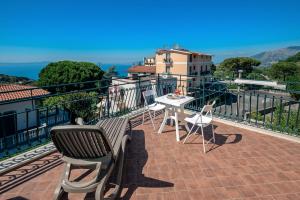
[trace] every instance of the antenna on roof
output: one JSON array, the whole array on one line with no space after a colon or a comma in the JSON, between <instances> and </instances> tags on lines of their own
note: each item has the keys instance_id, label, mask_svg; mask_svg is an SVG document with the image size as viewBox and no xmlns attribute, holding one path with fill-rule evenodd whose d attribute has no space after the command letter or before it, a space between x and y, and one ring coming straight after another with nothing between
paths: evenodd
<instances>
[{"instance_id":1,"label":"antenna on roof","mask_svg":"<svg viewBox=\"0 0 300 200\"><path fill-rule=\"evenodd\" d=\"M173 48L178 50L179 48L180 50L180 45L177 43L175 43L173 47Z\"/></svg>"}]
</instances>

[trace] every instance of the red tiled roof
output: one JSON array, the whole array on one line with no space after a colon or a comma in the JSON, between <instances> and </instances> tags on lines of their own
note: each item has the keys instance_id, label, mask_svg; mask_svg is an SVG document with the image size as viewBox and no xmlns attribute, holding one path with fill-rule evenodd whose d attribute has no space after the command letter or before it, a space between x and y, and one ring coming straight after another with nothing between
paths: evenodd
<instances>
[{"instance_id":1,"label":"red tiled roof","mask_svg":"<svg viewBox=\"0 0 300 200\"><path fill-rule=\"evenodd\" d=\"M156 71L156 67L154 66L132 66L134 67L130 67L128 70L129 73L155 73Z\"/></svg>"},{"instance_id":2,"label":"red tiled roof","mask_svg":"<svg viewBox=\"0 0 300 200\"><path fill-rule=\"evenodd\" d=\"M32 95L33 97L46 95L50 93L49 92L45 90L31 86L24 85L8 84L2 84L4 85L0 85L0 101L6 101L20 99L24 98L28 98ZM29 90L24 90L25 89L29 89L31 88L35 88L37 89ZM19 90L23 90L25 91L17 91ZM6 92L7 93L2 93L2 92Z\"/></svg>"}]
</instances>

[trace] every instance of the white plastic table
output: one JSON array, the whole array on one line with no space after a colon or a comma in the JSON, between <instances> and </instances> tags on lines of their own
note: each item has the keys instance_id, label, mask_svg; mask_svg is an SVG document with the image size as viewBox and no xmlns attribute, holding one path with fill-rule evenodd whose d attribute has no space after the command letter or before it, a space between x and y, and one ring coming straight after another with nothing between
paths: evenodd
<instances>
[{"instance_id":1,"label":"white plastic table","mask_svg":"<svg viewBox=\"0 0 300 200\"><path fill-rule=\"evenodd\" d=\"M163 95L165 96L161 96L154 99L158 103L163 104L166 106L164 118L162 123L158 131L158 133L162 133L168 118L170 118L174 119L175 123L176 131L176 140L179 141L180 141L179 133L178 118L178 109L180 109L180 113L184 113L184 106L188 103L192 102L194 99L194 97L187 96L183 96L179 99L171 99L167 97L169 95ZM170 117L169 116L169 108L172 108L174 112L174 116ZM186 128L188 128L187 125Z\"/></svg>"}]
</instances>

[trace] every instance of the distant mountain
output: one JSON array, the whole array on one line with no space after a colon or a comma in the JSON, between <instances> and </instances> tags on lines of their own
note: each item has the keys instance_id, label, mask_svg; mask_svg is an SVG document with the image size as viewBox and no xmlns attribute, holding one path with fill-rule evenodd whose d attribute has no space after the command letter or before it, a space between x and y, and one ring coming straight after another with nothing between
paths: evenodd
<instances>
[{"instance_id":1,"label":"distant mountain","mask_svg":"<svg viewBox=\"0 0 300 200\"><path fill-rule=\"evenodd\" d=\"M290 46L290 47L278 49L276 50L262 52L251 57L256 59L260 61L262 66L268 66L281 60L284 60L291 56L295 55L296 53L300 52L300 46Z\"/></svg>"}]
</instances>

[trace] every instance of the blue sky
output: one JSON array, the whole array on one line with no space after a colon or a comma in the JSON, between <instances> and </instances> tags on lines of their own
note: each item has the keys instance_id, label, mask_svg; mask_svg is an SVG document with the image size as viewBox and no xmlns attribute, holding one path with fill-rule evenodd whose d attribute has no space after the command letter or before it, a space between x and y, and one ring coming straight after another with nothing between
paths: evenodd
<instances>
[{"instance_id":1,"label":"blue sky","mask_svg":"<svg viewBox=\"0 0 300 200\"><path fill-rule=\"evenodd\" d=\"M271 1L261 0L243 1L239 0L213 1L202 1L198 0L185 1L163 0L108 0L104 1L98 0L28 0L24 1L18 0L0 0L0 62L24 62L49 61L69 59L108 63L129 63L140 60L145 56L151 56L156 49L166 45L171 46L175 43L192 50L214 54L217 62L225 57L251 55L264 50L294 45L300 45L300 0Z\"/></svg>"}]
</instances>

